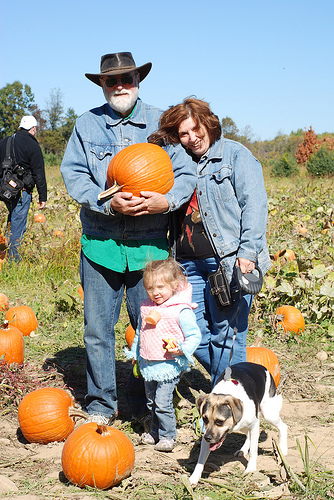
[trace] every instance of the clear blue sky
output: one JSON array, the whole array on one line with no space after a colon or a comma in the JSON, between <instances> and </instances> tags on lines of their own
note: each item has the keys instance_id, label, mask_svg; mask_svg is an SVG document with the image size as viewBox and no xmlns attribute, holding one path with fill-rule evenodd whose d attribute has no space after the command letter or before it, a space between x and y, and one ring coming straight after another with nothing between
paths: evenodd
<instances>
[{"instance_id":1,"label":"clear blue sky","mask_svg":"<svg viewBox=\"0 0 334 500\"><path fill-rule=\"evenodd\" d=\"M0 10L0 88L17 80L30 86L40 109L45 108L52 89L61 89L65 111L72 106L78 115L104 102L101 89L84 76L85 72L98 73L101 55L111 52L131 51L138 66L150 61L154 64L152 70L140 87L140 96L146 102L164 109L190 95L206 100L220 119L227 116L232 118L240 130L247 126L251 127L255 139L272 139L279 133L285 134L312 126L316 133L334 132L334 39L333 32L334 0L180 0L120 0L116 1L60 0L53 2L47 0L11 1L2 0Z\"/></svg>"}]
</instances>

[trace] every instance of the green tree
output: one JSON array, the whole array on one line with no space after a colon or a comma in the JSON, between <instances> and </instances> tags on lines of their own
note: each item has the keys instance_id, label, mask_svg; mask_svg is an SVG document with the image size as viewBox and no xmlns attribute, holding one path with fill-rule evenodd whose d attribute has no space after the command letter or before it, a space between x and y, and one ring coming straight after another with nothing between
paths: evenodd
<instances>
[{"instance_id":1,"label":"green tree","mask_svg":"<svg viewBox=\"0 0 334 500\"><path fill-rule=\"evenodd\" d=\"M324 147L320 147L320 149L310 156L306 164L306 167L309 174L313 176L318 177L330 176L334 174L334 151L330 151Z\"/></svg>"},{"instance_id":2,"label":"green tree","mask_svg":"<svg viewBox=\"0 0 334 500\"><path fill-rule=\"evenodd\" d=\"M43 110L41 110L37 104L33 104L30 110L32 115L36 118L37 122L37 133L39 133L47 128L47 123L44 117L43 116Z\"/></svg>"},{"instance_id":3,"label":"green tree","mask_svg":"<svg viewBox=\"0 0 334 500\"><path fill-rule=\"evenodd\" d=\"M224 137L230 139L234 140L238 140L239 138L239 130L232 118L228 117L223 118L222 121L222 133Z\"/></svg>"},{"instance_id":4,"label":"green tree","mask_svg":"<svg viewBox=\"0 0 334 500\"><path fill-rule=\"evenodd\" d=\"M47 106L45 112L49 128L53 131L60 127L63 121L63 112L62 93L59 88L51 90L49 99L47 102Z\"/></svg>"},{"instance_id":5,"label":"green tree","mask_svg":"<svg viewBox=\"0 0 334 500\"><path fill-rule=\"evenodd\" d=\"M290 177L298 174L298 169L297 164L293 156L287 154L289 153L284 153L282 157L281 157L279 161L275 161L271 170L270 175L274 177Z\"/></svg>"},{"instance_id":6,"label":"green tree","mask_svg":"<svg viewBox=\"0 0 334 500\"><path fill-rule=\"evenodd\" d=\"M61 129L62 134L66 142L68 141L72 133L73 129L75 125L75 122L78 116L75 112L73 108L68 108L65 118L65 119L64 123Z\"/></svg>"},{"instance_id":7,"label":"green tree","mask_svg":"<svg viewBox=\"0 0 334 500\"><path fill-rule=\"evenodd\" d=\"M43 150L44 154L51 154L56 156L60 158L63 155L65 147L65 142L60 129L55 130L45 130L41 132L38 137L39 143Z\"/></svg>"},{"instance_id":8,"label":"green tree","mask_svg":"<svg viewBox=\"0 0 334 500\"><path fill-rule=\"evenodd\" d=\"M12 84L8 84L4 87L0 89L0 139L1 139L16 132L22 117L27 114L31 114L31 108L34 101L34 95L31 90L31 87L18 81L14 81Z\"/></svg>"}]
</instances>

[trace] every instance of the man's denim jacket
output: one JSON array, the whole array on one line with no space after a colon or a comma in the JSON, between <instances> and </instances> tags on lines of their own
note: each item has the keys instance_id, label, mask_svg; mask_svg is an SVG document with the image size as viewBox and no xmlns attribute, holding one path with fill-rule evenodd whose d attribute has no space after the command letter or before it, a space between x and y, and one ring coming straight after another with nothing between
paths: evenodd
<instances>
[{"instance_id":1,"label":"man's denim jacket","mask_svg":"<svg viewBox=\"0 0 334 500\"><path fill-rule=\"evenodd\" d=\"M158 129L161 110L145 104L139 98L136 107L131 117L125 120L115 113L107 103L100 107L90 110L78 118L64 155L61 167L61 172L69 195L82 205L80 214L83 233L96 237L118 239L148 239L166 237L168 218L166 214L145 215L137 217L117 213L110 215L110 200L104 201L98 201L98 194L107 189L106 178L107 168L113 156L125 147L137 143L147 142L147 137ZM174 187L165 195L171 210L177 209L191 197L196 185L196 169L190 158L181 145L165 147L172 160L175 178Z\"/></svg>"}]
</instances>

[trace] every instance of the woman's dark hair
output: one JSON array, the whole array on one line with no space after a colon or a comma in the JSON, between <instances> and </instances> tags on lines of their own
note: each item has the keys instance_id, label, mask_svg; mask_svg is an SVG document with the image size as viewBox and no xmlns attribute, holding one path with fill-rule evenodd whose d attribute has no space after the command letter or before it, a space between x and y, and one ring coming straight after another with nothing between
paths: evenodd
<instances>
[{"instance_id":1,"label":"woman's dark hair","mask_svg":"<svg viewBox=\"0 0 334 500\"><path fill-rule=\"evenodd\" d=\"M149 138L149 142L161 145L166 144L175 144L180 143L178 132L179 127L182 122L192 116L197 128L200 128L201 124L205 127L208 133L210 141L210 145L220 138L221 134L221 124L217 116L212 112L208 103L202 100L194 98L187 98L181 103L171 107L162 114L160 118L160 127L158 131L152 134Z\"/></svg>"}]
</instances>

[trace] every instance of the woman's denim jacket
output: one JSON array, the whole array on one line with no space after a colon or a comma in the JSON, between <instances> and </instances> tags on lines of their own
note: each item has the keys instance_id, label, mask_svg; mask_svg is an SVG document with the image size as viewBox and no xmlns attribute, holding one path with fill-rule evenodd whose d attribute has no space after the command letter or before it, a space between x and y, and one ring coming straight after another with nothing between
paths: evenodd
<instances>
[{"instance_id":1,"label":"woman's denim jacket","mask_svg":"<svg viewBox=\"0 0 334 500\"><path fill-rule=\"evenodd\" d=\"M61 167L61 172L69 195L82 205L80 214L83 233L101 238L125 239L145 239L166 237L168 218L166 214L145 215L137 217L115 213L110 213L110 200L104 201L98 201L98 194L107 188L106 179L107 168L113 156L128 145L147 142L147 137L158 129L161 110L145 104L139 98L136 107L131 117L125 120L113 111L109 104L90 110L78 118L64 155ZM190 158L181 145L165 147L172 160L175 178L174 185L170 192L165 195L171 210L177 209L190 198L195 188L196 182L196 171Z\"/></svg>"},{"instance_id":2,"label":"woman's denim jacket","mask_svg":"<svg viewBox=\"0 0 334 500\"><path fill-rule=\"evenodd\" d=\"M261 165L248 149L239 143L222 137L212 145L208 151L200 160L197 165L197 199L202 220L207 234L216 253L218 259L224 267L230 281L232 277L236 257L241 257L257 263L264 275L271 266L266 240L267 206L267 198Z\"/></svg>"}]
</instances>

